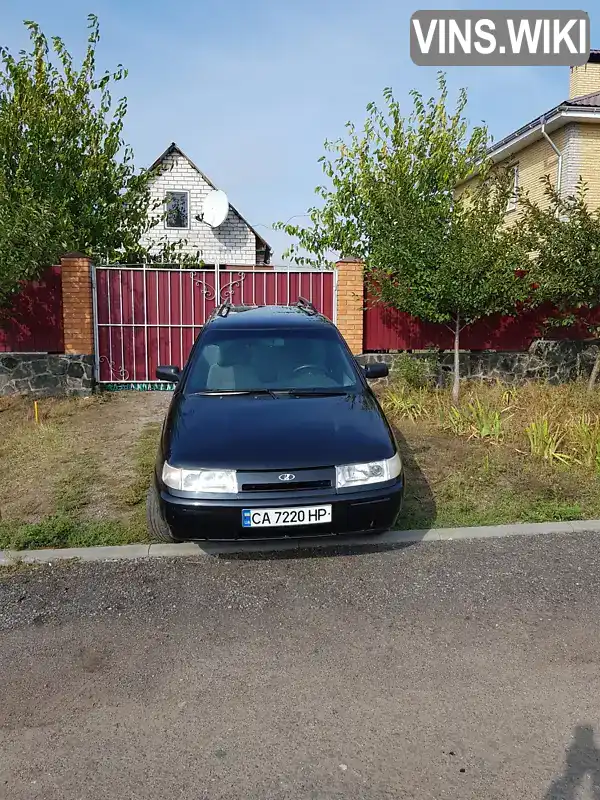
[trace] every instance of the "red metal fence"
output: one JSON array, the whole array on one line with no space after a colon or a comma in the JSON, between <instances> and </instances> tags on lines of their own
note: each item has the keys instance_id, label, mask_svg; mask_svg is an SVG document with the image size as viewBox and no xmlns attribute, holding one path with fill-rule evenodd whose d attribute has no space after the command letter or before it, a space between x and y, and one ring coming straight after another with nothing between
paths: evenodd
<instances>
[{"instance_id":1,"label":"red metal fence","mask_svg":"<svg viewBox=\"0 0 600 800\"><path fill-rule=\"evenodd\" d=\"M0 352L64 352L61 280L61 266L54 266L49 269L36 281L27 283L21 293L16 296L10 308L5 310L0 310Z\"/></svg>"},{"instance_id":2,"label":"red metal fence","mask_svg":"<svg viewBox=\"0 0 600 800\"><path fill-rule=\"evenodd\" d=\"M585 325L578 325L567 328L550 327L545 324L550 308L522 312L518 317L494 315L465 328L461 334L461 349L470 350L526 351L536 338L556 339L584 339L589 337ZM399 350L453 349L453 333L444 325L426 323L399 311L369 301L364 312L364 352ZM594 322L600 322L600 310L593 313Z\"/></svg>"},{"instance_id":3,"label":"red metal fence","mask_svg":"<svg viewBox=\"0 0 600 800\"><path fill-rule=\"evenodd\" d=\"M129 267L108 266L95 268L96 344L97 373L100 382L150 382L155 380L156 367L160 364L184 365L193 344L206 320L219 304L227 300L235 304L294 304L300 296L304 296L329 318L335 319L335 271L296 270L290 271L199 268L195 270L185 269L156 268L151 266Z\"/></svg>"}]
</instances>

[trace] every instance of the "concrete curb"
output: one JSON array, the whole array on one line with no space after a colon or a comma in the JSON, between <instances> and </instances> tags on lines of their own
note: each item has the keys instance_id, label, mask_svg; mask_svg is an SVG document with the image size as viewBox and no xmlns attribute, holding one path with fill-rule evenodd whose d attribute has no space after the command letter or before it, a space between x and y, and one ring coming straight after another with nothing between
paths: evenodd
<instances>
[{"instance_id":1,"label":"concrete curb","mask_svg":"<svg viewBox=\"0 0 600 800\"><path fill-rule=\"evenodd\" d=\"M51 563L57 561L77 559L87 561L137 560L151 558L199 556L240 553L289 551L307 549L354 548L380 546L401 546L407 544L475 539L485 539L548 534L587 532L600 532L600 520L585 520L583 521L531 523L504 525L405 531L392 531L380 536L359 536L342 538L302 539L275 541L255 541L226 543L208 542L173 544L139 544L119 546L11 551L0 551L0 565L13 565L21 563Z\"/></svg>"}]
</instances>

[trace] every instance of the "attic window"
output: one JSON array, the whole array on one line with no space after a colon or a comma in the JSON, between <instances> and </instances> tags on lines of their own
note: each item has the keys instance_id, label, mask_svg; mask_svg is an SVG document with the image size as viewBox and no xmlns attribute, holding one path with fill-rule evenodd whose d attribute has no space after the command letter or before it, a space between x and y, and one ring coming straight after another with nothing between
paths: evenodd
<instances>
[{"instance_id":1,"label":"attic window","mask_svg":"<svg viewBox=\"0 0 600 800\"><path fill-rule=\"evenodd\" d=\"M173 191L166 194L166 212L165 227L171 229L185 229L189 228L189 195L187 191Z\"/></svg>"}]
</instances>

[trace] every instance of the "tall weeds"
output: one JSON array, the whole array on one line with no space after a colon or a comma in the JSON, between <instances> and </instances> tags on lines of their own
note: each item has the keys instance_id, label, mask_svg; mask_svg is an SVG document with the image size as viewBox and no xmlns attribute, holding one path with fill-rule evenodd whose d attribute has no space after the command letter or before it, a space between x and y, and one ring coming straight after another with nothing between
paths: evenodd
<instances>
[{"instance_id":1,"label":"tall weeds","mask_svg":"<svg viewBox=\"0 0 600 800\"><path fill-rule=\"evenodd\" d=\"M542 458L551 463L555 462L568 463L574 459L568 454L560 451L559 449L565 437L565 433L557 423L551 423L546 417L535 420L528 425L525 430L529 443L531 455Z\"/></svg>"},{"instance_id":2,"label":"tall weeds","mask_svg":"<svg viewBox=\"0 0 600 800\"><path fill-rule=\"evenodd\" d=\"M574 454L574 458L585 467L593 469L600 474L600 417L587 414L583 414L578 418L573 420L569 430L571 446Z\"/></svg>"},{"instance_id":3,"label":"tall weeds","mask_svg":"<svg viewBox=\"0 0 600 800\"><path fill-rule=\"evenodd\" d=\"M381 399L383 407L391 420L407 420L462 437L473 438L495 444L500 444L552 464L580 467L600 473L600 391L587 393L583 384L578 382L556 386L532 382L519 387L509 386L498 381L490 384L477 383L466 386L461 403L454 404L449 390L429 387L412 388L405 383L398 383L387 388Z\"/></svg>"}]
</instances>

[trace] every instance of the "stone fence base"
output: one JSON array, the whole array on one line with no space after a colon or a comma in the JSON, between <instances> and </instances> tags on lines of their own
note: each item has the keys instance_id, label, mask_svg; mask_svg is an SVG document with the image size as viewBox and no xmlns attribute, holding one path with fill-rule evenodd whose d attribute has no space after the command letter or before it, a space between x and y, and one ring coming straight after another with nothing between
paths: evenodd
<instances>
[{"instance_id":1,"label":"stone fence base","mask_svg":"<svg viewBox=\"0 0 600 800\"><path fill-rule=\"evenodd\" d=\"M529 380L542 380L556 384L589 377L600 347L600 341L562 341L536 340L526 352L469 351L460 352L461 378L489 381L498 379L508 383L516 384ZM368 353L358 356L359 363L384 362L390 364L390 376L401 371L401 365L408 357L425 360L429 366L431 377L437 380L438 384L444 384L453 369L453 353L449 351L439 353L435 351L421 352L409 353Z\"/></svg>"},{"instance_id":2,"label":"stone fence base","mask_svg":"<svg viewBox=\"0 0 600 800\"><path fill-rule=\"evenodd\" d=\"M460 353L461 376L468 379L488 381L497 379L514 384L530 380L542 380L556 384L589 377L600 347L600 340L591 342L538 340L525 352L468 351ZM93 355L28 353L0 353L0 395L28 394L40 397L58 395L86 396L92 393L94 382L94 359ZM360 364L383 362L390 364L390 376L400 373L407 358L424 360L431 378L439 384L445 384L453 368L453 352L420 351L411 353L368 353L356 356Z\"/></svg>"},{"instance_id":3,"label":"stone fence base","mask_svg":"<svg viewBox=\"0 0 600 800\"><path fill-rule=\"evenodd\" d=\"M58 395L85 396L91 394L93 387L94 358L90 355L76 355L33 353L0 353L0 395L28 394L40 397Z\"/></svg>"}]
</instances>

